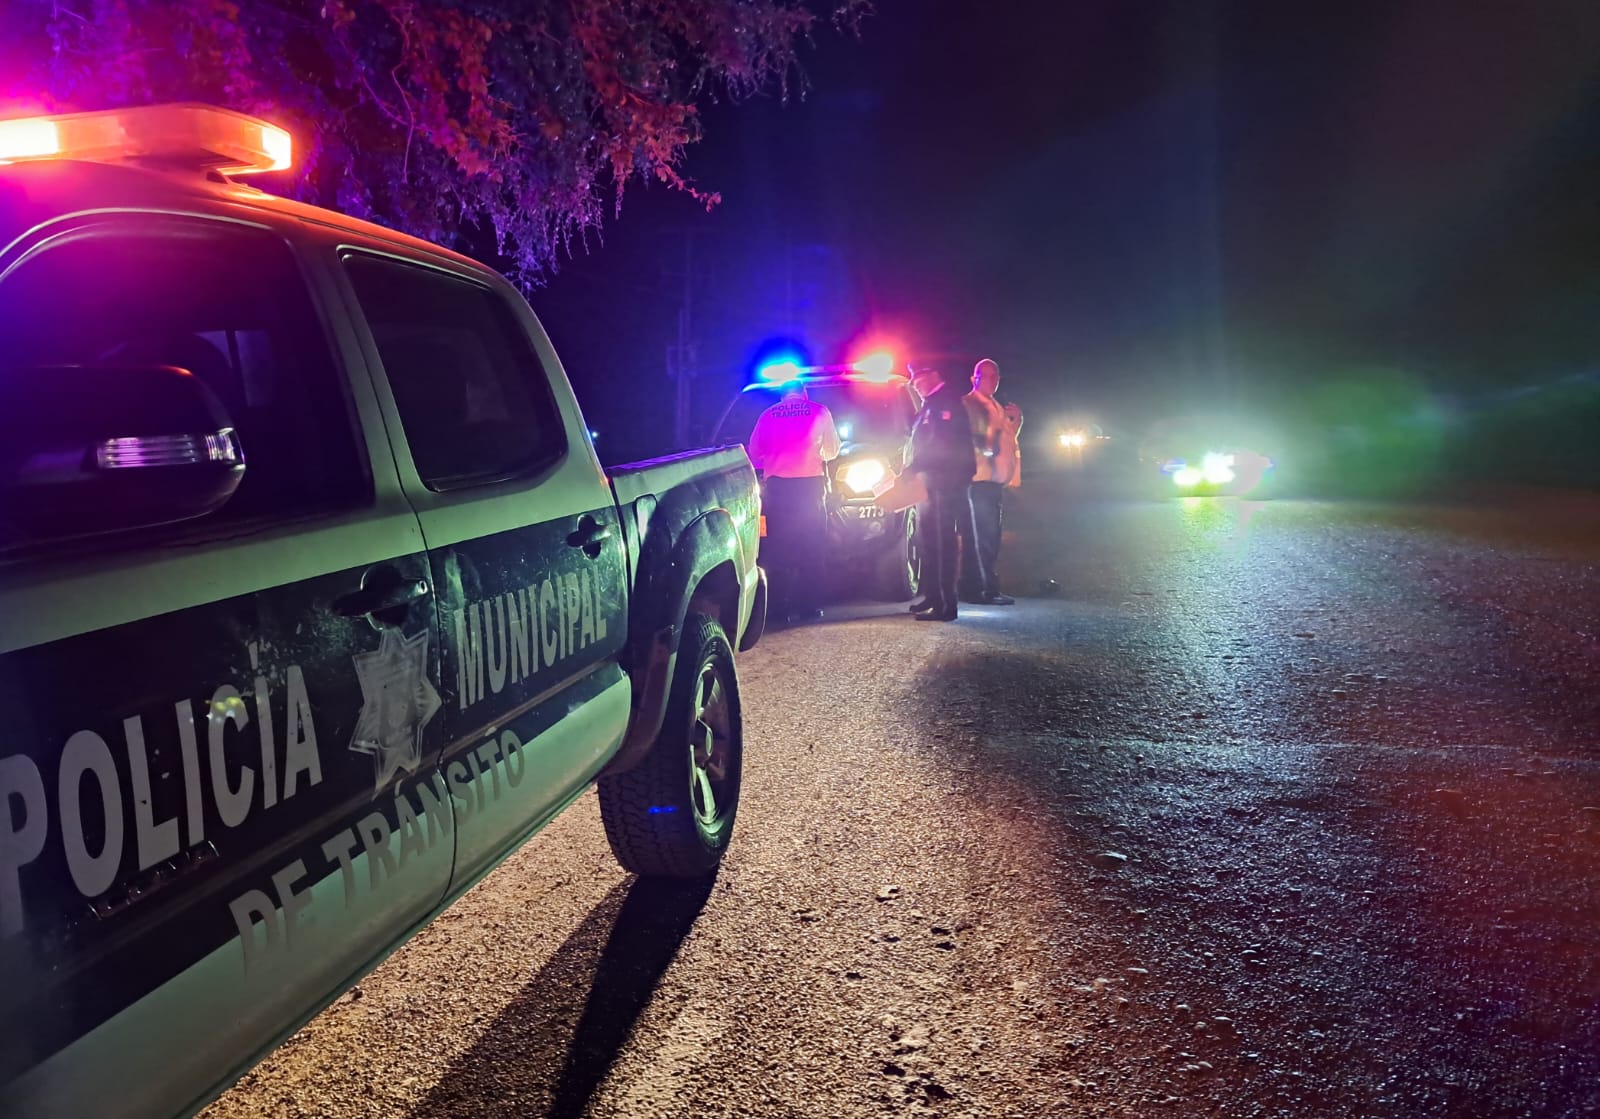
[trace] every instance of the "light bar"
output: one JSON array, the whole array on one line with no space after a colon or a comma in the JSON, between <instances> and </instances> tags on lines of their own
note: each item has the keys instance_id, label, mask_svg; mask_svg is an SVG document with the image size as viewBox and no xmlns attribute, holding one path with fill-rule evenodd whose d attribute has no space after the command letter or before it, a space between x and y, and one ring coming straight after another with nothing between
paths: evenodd
<instances>
[{"instance_id":1,"label":"light bar","mask_svg":"<svg viewBox=\"0 0 1600 1119\"><path fill-rule=\"evenodd\" d=\"M775 390L794 383L805 386L824 381L834 381L857 384L884 385L909 383L909 377L893 371L860 371L857 364L836 364L803 366L786 361L767 364L757 369L755 380L745 385L741 391Z\"/></svg>"},{"instance_id":2,"label":"light bar","mask_svg":"<svg viewBox=\"0 0 1600 1119\"><path fill-rule=\"evenodd\" d=\"M853 371L874 378L882 378L885 384L894 372L895 363L893 355L885 351L879 351L871 354L853 363L851 367Z\"/></svg>"},{"instance_id":3,"label":"light bar","mask_svg":"<svg viewBox=\"0 0 1600 1119\"><path fill-rule=\"evenodd\" d=\"M0 160L9 161L19 159L55 157L59 155L61 148L59 129L54 120L33 118L17 120L0 121Z\"/></svg>"},{"instance_id":4,"label":"light bar","mask_svg":"<svg viewBox=\"0 0 1600 1119\"><path fill-rule=\"evenodd\" d=\"M759 379L768 383L792 381L801 376L806 370L797 363L791 360L783 360L769 363L761 367L757 373Z\"/></svg>"},{"instance_id":5,"label":"light bar","mask_svg":"<svg viewBox=\"0 0 1600 1119\"><path fill-rule=\"evenodd\" d=\"M890 384L905 379L891 370L883 369L860 370L854 379L867 384Z\"/></svg>"},{"instance_id":6,"label":"light bar","mask_svg":"<svg viewBox=\"0 0 1600 1119\"><path fill-rule=\"evenodd\" d=\"M58 159L105 163L154 161L231 175L243 175L288 169L292 164L293 142L288 132L268 122L228 110L197 104L174 104L0 121L0 164L27 160Z\"/></svg>"}]
</instances>

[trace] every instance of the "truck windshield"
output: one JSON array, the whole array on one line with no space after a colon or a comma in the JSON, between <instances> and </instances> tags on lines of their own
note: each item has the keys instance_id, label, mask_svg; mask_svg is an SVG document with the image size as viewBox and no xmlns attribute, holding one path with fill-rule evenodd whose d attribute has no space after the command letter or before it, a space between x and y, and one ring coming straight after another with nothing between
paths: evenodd
<instances>
[{"instance_id":1,"label":"truck windshield","mask_svg":"<svg viewBox=\"0 0 1600 1119\"><path fill-rule=\"evenodd\" d=\"M811 399L826 406L832 414L842 440L847 443L884 444L900 444L907 439L915 412L908 389L902 385L872 385L859 384L811 388L808 393Z\"/></svg>"}]
</instances>

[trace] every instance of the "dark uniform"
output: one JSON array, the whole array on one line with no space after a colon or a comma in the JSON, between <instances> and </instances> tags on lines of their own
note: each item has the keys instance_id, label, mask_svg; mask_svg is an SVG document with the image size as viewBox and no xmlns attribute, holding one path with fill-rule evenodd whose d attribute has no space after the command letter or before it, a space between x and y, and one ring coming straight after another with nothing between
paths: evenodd
<instances>
[{"instance_id":1,"label":"dark uniform","mask_svg":"<svg viewBox=\"0 0 1600 1119\"><path fill-rule=\"evenodd\" d=\"M910 469L922 477L928 494L921 521L924 537L923 572L927 606L915 613L923 620L950 620L956 618L959 551L958 522L969 515L967 493L974 474L972 432L960 390L946 383L928 395L912 432Z\"/></svg>"}]
</instances>

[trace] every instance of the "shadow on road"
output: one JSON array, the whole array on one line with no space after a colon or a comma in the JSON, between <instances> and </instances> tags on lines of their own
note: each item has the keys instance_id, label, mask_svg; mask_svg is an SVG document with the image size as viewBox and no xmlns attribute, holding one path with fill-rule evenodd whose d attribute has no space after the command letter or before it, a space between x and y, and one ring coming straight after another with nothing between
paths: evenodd
<instances>
[{"instance_id":1,"label":"shadow on road","mask_svg":"<svg viewBox=\"0 0 1600 1119\"><path fill-rule=\"evenodd\" d=\"M414 1119L460 1119L494 1115L572 1119L582 1115L624 1044L710 895L715 879L680 883L637 879L610 892L473 1045L456 1059L430 1095L413 1112Z\"/></svg>"}]
</instances>

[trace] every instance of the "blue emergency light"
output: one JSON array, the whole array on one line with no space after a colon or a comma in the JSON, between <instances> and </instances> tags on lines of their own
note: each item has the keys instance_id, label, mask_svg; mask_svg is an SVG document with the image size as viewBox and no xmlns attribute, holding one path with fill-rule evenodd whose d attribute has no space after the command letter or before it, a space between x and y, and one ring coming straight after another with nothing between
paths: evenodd
<instances>
[{"instance_id":1,"label":"blue emergency light","mask_svg":"<svg viewBox=\"0 0 1600 1119\"><path fill-rule=\"evenodd\" d=\"M773 361L764 364L757 369L757 379L770 384L787 382L799 378L803 372L803 368L799 362L790 358Z\"/></svg>"}]
</instances>

